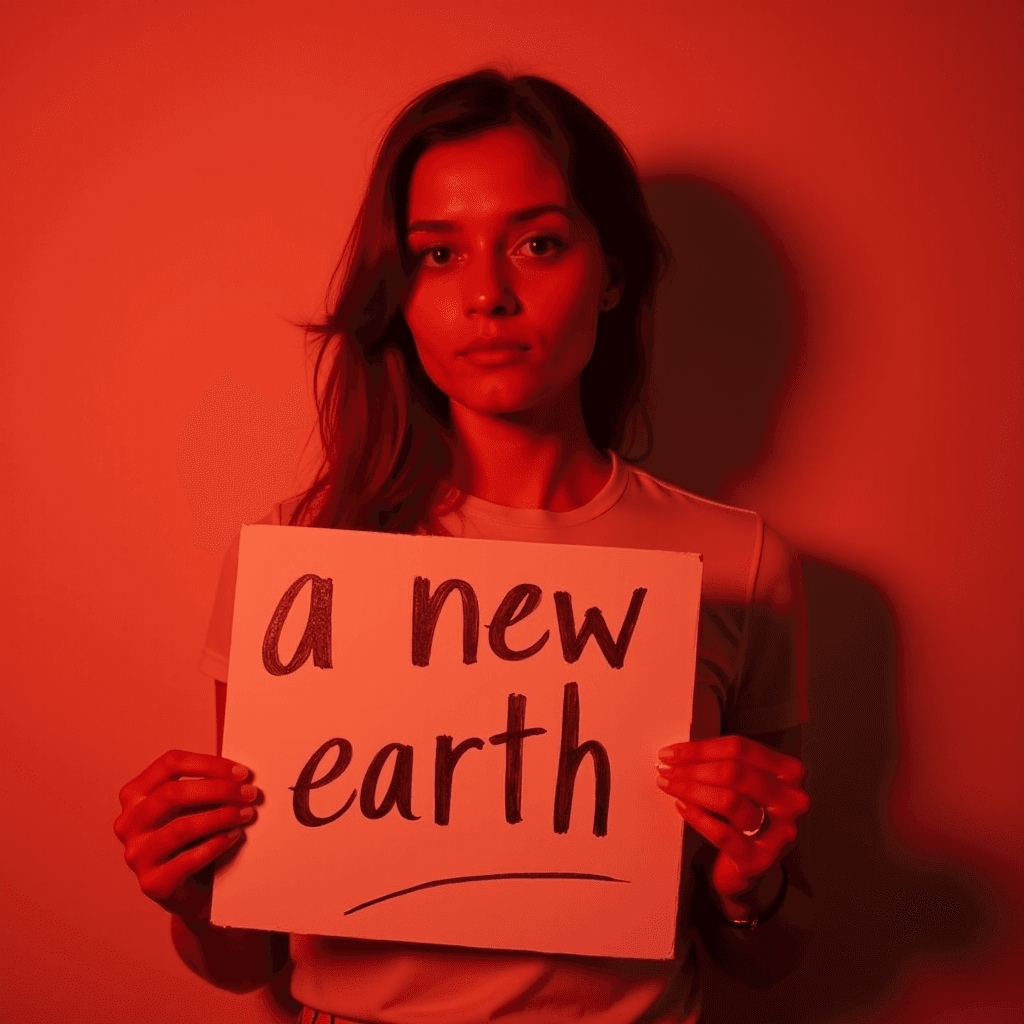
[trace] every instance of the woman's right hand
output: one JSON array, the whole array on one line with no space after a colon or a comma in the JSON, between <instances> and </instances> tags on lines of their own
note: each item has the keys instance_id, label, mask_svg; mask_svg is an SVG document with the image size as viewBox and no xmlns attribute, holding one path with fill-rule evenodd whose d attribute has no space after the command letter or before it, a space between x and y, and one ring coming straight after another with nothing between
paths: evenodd
<instances>
[{"instance_id":1,"label":"woman's right hand","mask_svg":"<svg viewBox=\"0 0 1024 1024\"><path fill-rule=\"evenodd\" d=\"M125 847L125 861L138 878L142 891L160 906L187 921L198 923L209 919L214 864L235 849L246 827L256 819L253 805L260 792L248 781L250 770L232 761L218 756L174 750L166 753L120 790L121 813L114 822L114 832Z\"/></svg>"}]
</instances>

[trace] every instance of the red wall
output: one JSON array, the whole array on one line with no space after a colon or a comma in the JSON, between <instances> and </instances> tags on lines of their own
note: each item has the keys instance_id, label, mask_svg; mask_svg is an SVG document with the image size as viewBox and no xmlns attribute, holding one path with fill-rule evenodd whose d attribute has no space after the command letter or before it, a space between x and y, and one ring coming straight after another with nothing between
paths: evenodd
<instances>
[{"instance_id":1,"label":"red wall","mask_svg":"<svg viewBox=\"0 0 1024 1024\"><path fill-rule=\"evenodd\" d=\"M359 199L375 139L415 90L495 60L563 81L606 117L633 150L678 255L657 326L654 471L762 511L805 553L812 631L812 852L816 855L823 938L806 973L770 997L794 1020L816 1019L807 992L844 1021L1004 1021L1023 993L1009 966L1022 951L1021 830L1021 466L1022 4L1014 2L762 3L310 3L6 3L2 5L3 317L6 513L3 674L6 687L5 859L12 872L3 999L12 1018L105 1020L270 1019L259 998L218 994L190 976L171 951L164 914L140 896L111 831L119 787L166 747L211 748L213 687L194 670L222 550L233 531L290 488L309 419L306 366L293 320L314 314ZM717 978L710 1016L751 1002Z\"/></svg>"}]
</instances>

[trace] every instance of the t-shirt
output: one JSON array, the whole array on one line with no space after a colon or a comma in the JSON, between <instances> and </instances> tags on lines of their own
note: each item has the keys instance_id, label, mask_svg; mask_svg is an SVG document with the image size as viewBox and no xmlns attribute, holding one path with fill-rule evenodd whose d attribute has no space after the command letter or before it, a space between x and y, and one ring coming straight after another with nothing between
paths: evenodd
<instances>
[{"instance_id":1,"label":"t-shirt","mask_svg":"<svg viewBox=\"0 0 1024 1024\"><path fill-rule=\"evenodd\" d=\"M788 545L756 514L701 498L641 471L610 452L611 474L605 486L588 504L567 513L505 507L468 495L439 521L454 537L461 537L699 552L704 558L692 732L679 740L737 733L754 736L795 727L808 719L804 659L804 609L798 562ZM546 1024L559 1019L609 1024L694 1024L699 1012L695 936L687 917L695 874L683 872L675 960L654 961L537 954L298 935L291 935L292 993L302 1003L353 1024L477 1024L484 1020L506 1024ZM200 669L209 676L226 681L238 544L227 554ZM287 523L287 510L279 506L263 522ZM687 859L698 841L687 828Z\"/></svg>"}]
</instances>

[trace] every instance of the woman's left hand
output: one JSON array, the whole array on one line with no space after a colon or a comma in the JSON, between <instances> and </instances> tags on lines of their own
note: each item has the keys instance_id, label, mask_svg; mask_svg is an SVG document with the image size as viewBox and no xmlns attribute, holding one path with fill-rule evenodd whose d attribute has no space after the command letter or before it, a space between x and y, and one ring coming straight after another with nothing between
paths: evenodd
<instances>
[{"instance_id":1,"label":"woman's left hand","mask_svg":"<svg viewBox=\"0 0 1024 1024\"><path fill-rule=\"evenodd\" d=\"M708 878L724 914L733 920L747 919L765 908L751 905L772 900L758 900L758 885L772 877L781 884L781 871L776 865L797 840L797 818L808 811L811 801L803 787L805 771L802 761L739 735L674 744L659 751L658 785L674 799L682 817L719 851ZM762 826L755 835L744 835Z\"/></svg>"}]
</instances>

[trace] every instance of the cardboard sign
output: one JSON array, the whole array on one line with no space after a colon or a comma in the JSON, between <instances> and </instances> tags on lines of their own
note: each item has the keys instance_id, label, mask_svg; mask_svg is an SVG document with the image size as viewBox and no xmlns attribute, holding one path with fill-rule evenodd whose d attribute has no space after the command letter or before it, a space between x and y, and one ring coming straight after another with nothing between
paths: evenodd
<instances>
[{"instance_id":1,"label":"cardboard sign","mask_svg":"<svg viewBox=\"0 0 1024 1024\"><path fill-rule=\"evenodd\" d=\"M681 866L682 820L655 782L658 749L689 737L701 575L699 555L672 552L399 535L252 525L242 531L230 657L224 755L251 767L265 798L244 847L216 880L212 917L215 924L299 933L617 957L672 958Z\"/></svg>"}]
</instances>

